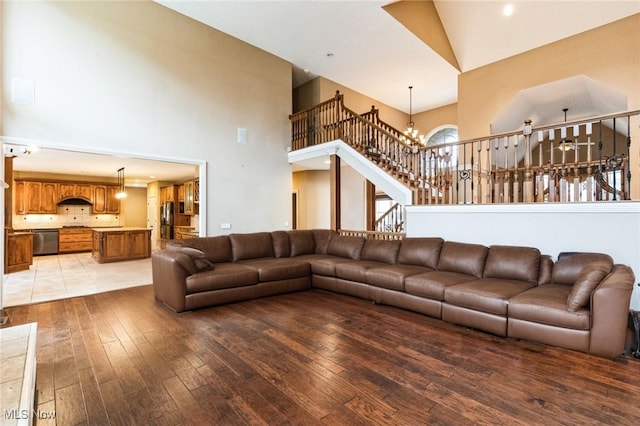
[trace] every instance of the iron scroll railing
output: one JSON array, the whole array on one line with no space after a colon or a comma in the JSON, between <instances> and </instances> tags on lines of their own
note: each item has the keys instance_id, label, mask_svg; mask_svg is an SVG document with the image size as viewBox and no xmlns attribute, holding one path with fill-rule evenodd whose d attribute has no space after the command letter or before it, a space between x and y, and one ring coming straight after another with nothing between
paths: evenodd
<instances>
[{"instance_id":1,"label":"iron scroll railing","mask_svg":"<svg viewBox=\"0 0 640 426\"><path fill-rule=\"evenodd\" d=\"M290 116L292 124L292 150L298 150L308 146L340 139L360 152L392 176L413 190L413 204L478 204L536 202L615 201L630 199L632 176L629 161L631 157L631 129L638 127L639 110L600 116L534 128L531 122L525 121L522 130L453 143L425 147L416 140L405 137L402 133L380 120L376 110L360 115L345 107L342 94L336 93L335 97L317 106Z\"/></svg>"}]
</instances>

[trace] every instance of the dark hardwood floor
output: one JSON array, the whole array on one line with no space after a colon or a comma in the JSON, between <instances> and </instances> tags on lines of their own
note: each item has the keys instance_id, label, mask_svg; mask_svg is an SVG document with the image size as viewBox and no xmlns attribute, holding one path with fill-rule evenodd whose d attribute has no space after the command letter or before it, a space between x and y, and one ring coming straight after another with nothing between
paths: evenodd
<instances>
[{"instance_id":1,"label":"dark hardwood floor","mask_svg":"<svg viewBox=\"0 0 640 426\"><path fill-rule=\"evenodd\" d=\"M434 424L567 424L599 424L640 425L640 362L630 358L611 360L557 348L497 337L449 324L425 316L344 296L318 291L303 292L177 314L154 302L151 285L83 297L7 309L11 325L38 322L37 361L37 407L42 416L35 424L155 425L318 424L392 424L397 425ZM55 420L43 418L55 411Z\"/></svg>"}]
</instances>

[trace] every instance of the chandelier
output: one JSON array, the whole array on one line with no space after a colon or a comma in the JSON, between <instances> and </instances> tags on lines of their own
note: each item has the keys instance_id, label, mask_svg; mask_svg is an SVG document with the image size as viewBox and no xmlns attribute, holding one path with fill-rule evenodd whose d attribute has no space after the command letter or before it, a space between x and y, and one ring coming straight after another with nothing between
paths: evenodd
<instances>
[{"instance_id":1,"label":"chandelier","mask_svg":"<svg viewBox=\"0 0 640 426\"><path fill-rule=\"evenodd\" d=\"M425 142L425 135L420 135L418 129L415 128L414 123L412 119L412 90L413 86L409 86L409 120L407 128L404 132L404 134L407 138L420 141L423 145ZM412 141L408 140L409 144Z\"/></svg>"}]
</instances>

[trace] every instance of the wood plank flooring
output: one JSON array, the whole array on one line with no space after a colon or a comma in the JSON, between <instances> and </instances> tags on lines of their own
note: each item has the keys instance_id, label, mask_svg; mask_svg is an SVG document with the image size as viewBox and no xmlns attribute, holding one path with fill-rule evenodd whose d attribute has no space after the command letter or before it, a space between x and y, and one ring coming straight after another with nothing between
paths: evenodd
<instances>
[{"instance_id":1,"label":"wood plank flooring","mask_svg":"<svg viewBox=\"0 0 640 426\"><path fill-rule=\"evenodd\" d=\"M611 360L571 351L492 336L391 307L376 305L354 298L315 290L177 314L154 302L151 285L94 295L7 309L11 325L38 321L37 364L37 425L243 425L384 424L403 425L430 424L586 425L593 424L640 425L640 362L630 358Z\"/></svg>"}]
</instances>

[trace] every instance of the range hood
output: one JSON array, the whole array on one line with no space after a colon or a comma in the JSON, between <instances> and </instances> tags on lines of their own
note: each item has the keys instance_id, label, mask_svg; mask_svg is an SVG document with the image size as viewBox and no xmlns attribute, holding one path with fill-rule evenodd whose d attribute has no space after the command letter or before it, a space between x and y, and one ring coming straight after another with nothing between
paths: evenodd
<instances>
[{"instance_id":1,"label":"range hood","mask_svg":"<svg viewBox=\"0 0 640 426\"><path fill-rule=\"evenodd\" d=\"M86 199L78 198L68 198L59 202L57 205L60 206L76 205L83 206L91 206L92 204L88 201Z\"/></svg>"}]
</instances>

